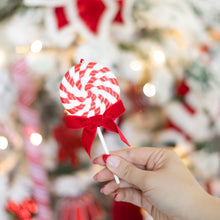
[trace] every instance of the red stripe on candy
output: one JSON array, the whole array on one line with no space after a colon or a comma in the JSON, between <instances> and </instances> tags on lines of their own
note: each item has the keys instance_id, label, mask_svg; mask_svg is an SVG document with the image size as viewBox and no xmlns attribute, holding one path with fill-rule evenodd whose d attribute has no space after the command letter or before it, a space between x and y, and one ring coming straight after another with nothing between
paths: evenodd
<instances>
[{"instance_id":1,"label":"red stripe on candy","mask_svg":"<svg viewBox=\"0 0 220 220\"><path fill-rule=\"evenodd\" d=\"M81 64L77 64L77 66L76 64L74 68L76 73L77 72L80 70Z\"/></svg>"},{"instance_id":2,"label":"red stripe on candy","mask_svg":"<svg viewBox=\"0 0 220 220\"><path fill-rule=\"evenodd\" d=\"M110 70L106 67L103 68L99 70L99 71L103 73L109 72Z\"/></svg>"},{"instance_id":3,"label":"red stripe on candy","mask_svg":"<svg viewBox=\"0 0 220 220\"><path fill-rule=\"evenodd\" d=\"M89 90L93 87L95 86L92 84L87 84L85 87L85 91Z\"/></svg>"},{"instance_id":4,"label":"red stripe on candy","mask_svg":"<svg viewBox=\"0 0 220 220\"><path fill-rule=\"evenodd\" d=\"M101 111L99 106L98 108L95 109L95 115L99 115Z\"/></svg>"},{"instance_id":5,"label":"red stripe on candy","mask_svg":"<svg viewBox=\"0 0 220 220\"><path fill-rule=\"evenodd\" d=\"M69 100L66 98L60 97L62 103L66 104L70 104Z\"/></svg>"},{"instance_id":6,"label":"red stripe on candy","mask_svg":"<svg viewBox=\"0 0 220 220\"><path fill-rule=\"evenodd\" d=\"M76 83L76 86L80 91L82 87L81 81L79 79Z\"/></svg>"},{"instance_id":7,"label":"red stripe on candy","mask_svg":"<svg viewBox=\"0 0 220 220\"><path fill-rule=\"evenodd\" d=\"M96 64L97 63L91 62L89 64L88 62L87 68L93 68Z\"/></svg>"},{"instance_id":8,"label":"red stripe on candy","mask_svg":"<svg viewBox=\"0 0 220 220\"><path fill-rule=\"evenodd\" d=\"M85 104L81 104L79 105L74 107L74 109L68 109L68 111L72 114L74 114L81 110L85 107Z\"/></svg>"},{"instance_id":9,"label":"red stripe on candy","mask_svg":"<svg viewBox=\"0 0 220 220\"><path fill-rule=\"evenodd\" d=\"M65 91L63 92L67 92L67 90L61 82L60 86L60 90Z\"/></svg>"}]
</instances>

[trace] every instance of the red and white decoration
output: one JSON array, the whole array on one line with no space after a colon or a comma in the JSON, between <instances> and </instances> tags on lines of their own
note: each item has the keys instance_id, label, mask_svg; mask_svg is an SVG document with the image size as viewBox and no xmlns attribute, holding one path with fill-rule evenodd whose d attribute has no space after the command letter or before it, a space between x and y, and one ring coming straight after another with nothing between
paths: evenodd
<instances>
[{"instance_id":1,"label":"red and white decoration","mask_svg":"<svg viewBox=\"0 0 220 220\"><path fill-rule=\"evenodd\" d=\"M39 132L40 128L40 124L39 113L35 110L30 107L30 106L34 101L36 97L36 92L34 88L30 78L28 75L28 71L25 59L21 59L16 62L12 67L12 71L14 83L18 88L19 92L19 102L18 106L19 118L23 124L24 144L25 142L26 152L27 156L29 165L30 173L33 183L33 196L35 200L39 210L37 219L44 220L51 219L50 207L49 194L47 186L48 183L46 171L43 168L41 162L41 155L40 146L36 147L31 143L30 138L31 134L35 132Z\"/></svg>"}]
</instances>

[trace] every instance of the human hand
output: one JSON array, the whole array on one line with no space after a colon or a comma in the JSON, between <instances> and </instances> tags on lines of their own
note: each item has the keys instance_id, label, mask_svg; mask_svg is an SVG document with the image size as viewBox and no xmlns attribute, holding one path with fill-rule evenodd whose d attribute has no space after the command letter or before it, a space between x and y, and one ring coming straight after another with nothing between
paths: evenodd
<instances>
[{"instance_id":1,"label":"human hand","mask_svg":"<svg viewBox=\"0 0 220 220\"><path fill-rule=\"evenodd\" d=\"M115 200L129 202L144 208L155 220L160 219L181 219L188 220L206 219L210 218L210 214L214 219L220 219L220 213L218 210L220 204L218 200L208 195L200 186L174 151L165 149L146 147L148 148L131 148L123 150L111 152L111 156L107 155L100 156L94 159L93 163L107 167L94 176L94 179L101 182L110 181L100 191L106 195L115 193ZM113 179L113 174L115 174L122 179L119 185Z\"/></svg>"}]
</instances>

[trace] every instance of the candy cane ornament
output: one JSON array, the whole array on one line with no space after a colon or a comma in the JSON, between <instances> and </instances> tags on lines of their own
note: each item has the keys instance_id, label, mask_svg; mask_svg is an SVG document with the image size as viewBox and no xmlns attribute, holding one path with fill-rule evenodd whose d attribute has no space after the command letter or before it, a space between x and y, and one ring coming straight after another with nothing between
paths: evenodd
<instances>
[{"instance_id":1,"label":"candy cane ornament","mask_svg":"<svg viewBox=\"0 0 220 220\"><path fill-rule=\"evenodd\" d=\"M79 129L83 128L82 139L82 144L90 156L91 147L97 131L103 147L106 154L109 154L109 152L100 128L101 126L111 131L118 133L122 141L123 141L129 146L130 146L127 140L122 133L114 120L124 113L125 109L121 100L119 100L120 89L116 78L112 72L106 67L100 64L92 62L87 63L81 60L80 64L73 66L64 76L60 85L60 98L62 103L68 114L66 117L66 124L68 128L75 129ZM120 183L119 179L115 176L116 183Z\"/></svg>"}]
</instances>

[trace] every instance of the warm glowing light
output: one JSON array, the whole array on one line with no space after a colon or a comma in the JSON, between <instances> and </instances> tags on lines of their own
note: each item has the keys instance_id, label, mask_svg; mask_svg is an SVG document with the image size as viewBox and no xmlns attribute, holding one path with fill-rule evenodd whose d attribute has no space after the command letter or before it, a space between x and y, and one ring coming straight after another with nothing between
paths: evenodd
<instances>
[{"instance_id":1,"label":"warm glowing light","mask_svg":"<svg viewBox=\"0 0 220 220\"><path fill-rule=\"evenodd\" d=\"M142 65L141 61L135 60L130 63L130 68L135 71L138 71L142 69Z\"/></svg>"},{"instance_id":2,"label":"warm glowing light","mask_svg":"<svg viewBox=\"0 0 220 220\"><path fill-rule=\"evenodd\" d=\"M5 55L3 51L0 51L0 65L1 67L4 63L5 59Z\"/></svg>"},{"instance_id":3,"label":"warm glowing light","mask_svg":"<svg viewBox=\"0 0 220 220\"><path fill-rule=\"evenodd\" d=\"M28 47L30 46L16 46L16 48L15 49L17 54L24 54L28 52L30 48Z\"/></svg>"},{"instance_id":4,"label":"warm glowing light","mask_svg":"<svg viewBox=\"0 0 220 220\"><path fill-rule=\"evenodd\" d=\"M1 150L5 150L8 146L8 141L6 137L2 136L0 136L0 148Z\"/></svg>"},{"instance_id":5,"label":"warm glowing light","mask_svg":"<svg viewBox=\"0 0 220 220\"><path fill-rule=\"evenodd\" d=\"M33 145L38 146L42 143L42 136L38 133L32 133L30 137L30 140Z\"/></svg>"},{"instance_id":6,"label":"warm glowing light","mask_svg":"<svg viewBox=\"0 0 220 220\"><path fill-rule=\"evenodd\" d=\"M158 50L155 50L153 53L153 58L155 62L159 63L163 63L165 60L165 55L162 51Z\"/></svg>"},{"instance_id":7,"label":"warm glowing light","mask_svg":"<svg viewBox=\"0 0 220 220\"><path fill-rule=\"evenodd\" d=\"M39 40L34 41L31 45L31 52L36 53L40 52L42 48L42 42Z\"/></svg>"},{"instance_id":8,"label":"warm glowing light","mask_svg":"<svg viewBox=\"0 0 220 220\"><path fill-rule=\"evenodd\" d=\"M143 90L144 94L148 97L153 97L156 93L156 89L155 85L148 83L146 83L143 88Z\"/></svg>"}]
</instances>

